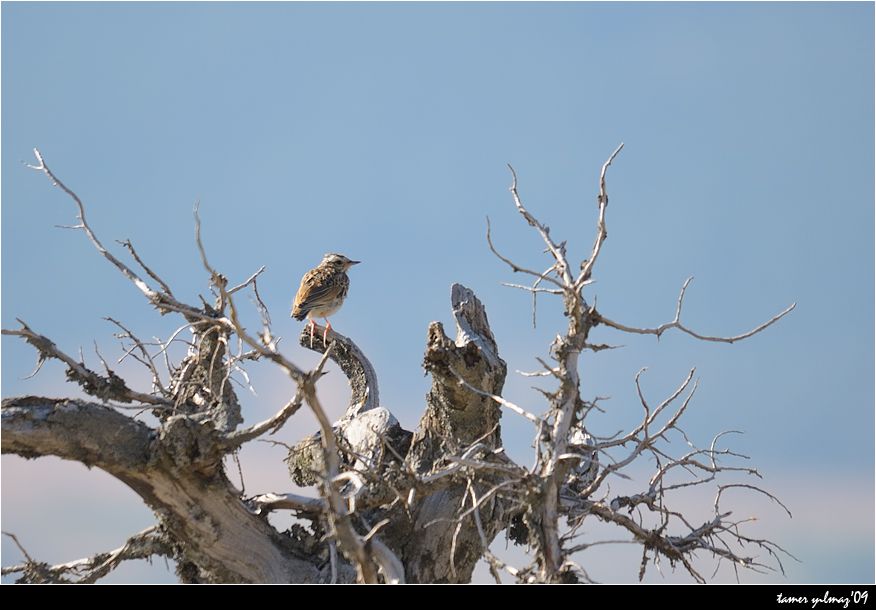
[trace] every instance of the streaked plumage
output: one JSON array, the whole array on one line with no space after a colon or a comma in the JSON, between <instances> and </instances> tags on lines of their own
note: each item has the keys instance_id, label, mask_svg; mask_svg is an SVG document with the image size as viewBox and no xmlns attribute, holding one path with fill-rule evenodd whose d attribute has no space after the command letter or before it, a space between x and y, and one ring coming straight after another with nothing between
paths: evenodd
<instances>
[{"instance_id":1,"label":"streaked plumage","mask_svg":"<svg viewBox=\"0 0 876 610\"><path fill-rule=\"evenodd\" d=\"M326 323L326 327L323 338L325 342L331 326L327 318L336 312L342 305L347 295L349 284L349 279L346 272L351 266L361 262L351 260L343 255L335 253L328 253L323 258L319 265L304 275L294 299L290 316L298 320L309 319L312 345L315 323L314 318L323 318Z\"/></svg>"}]
</instances>

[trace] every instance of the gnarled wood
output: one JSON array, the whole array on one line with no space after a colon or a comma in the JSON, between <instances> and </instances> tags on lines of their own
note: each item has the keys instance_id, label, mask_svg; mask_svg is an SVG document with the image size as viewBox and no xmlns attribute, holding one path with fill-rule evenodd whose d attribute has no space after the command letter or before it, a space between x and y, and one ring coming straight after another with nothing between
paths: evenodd
<instances>
[{"instance_id":1,"label":"gnarled wood","mask_svg":"<svg viewBox=\"0 0 876 610\"><path fill-rule=\"evenodd\" d=\"M460 454L472 444L481 442L487 450L500 446L499 407L490 399L466 389L458 380L464 379L473 386L497 394L501 393L507 368L499 356L484 306L471 290L455 283L451 288L451 303L457 327L456 341L447 338L440 322L432 322L429 327L423 367L432 375L432 386L427 395L425 412L414 435L406 463L413 471L424 475L448 464L447 458ZM433 489L428 486L417 496L409 512L394 507L383 538L401 556L409 582L468 582L485 546L472 515L460 517L468 507L468 481L461 477L449 480L439 480ZM479 508L481 521L486 525L484 535L488 544L507 524L502 503L493 498ZM474 486L479 496L485 490L485 482L476 482Z\"/></svg>"},{"instance_id":2,"label":"gnarled wood","mask_svg":"<svg viewBox=\"0 0 876 610\"><path fill-rule=\"evenodd\" d=\"M216 582L316 582L321 572L313 563L300 558L293 541L281 535L243 503L222 472L219 436L214 429L177 415L157 431L110 408L85 401L25 397L4 400L2 408L2 451L30 458L51 455L101 468L133 489L157 514L165 530L175 540L180 564L195 566L186 576L190 580Z\"/></svg>"},{"instance_id":3,"label":"gnarled wood","mask_svg":"<svg viewBox=\"0 0 876 610\"><path fill-rule=\"evenodd\" d=\"M348 453L341 456L343 462L354 469L368 469L377 472L385 461L396 461L407 454L412 433L403 429L393 414L387 409L379 405L379 392L376 372L362 351L351 339L332 330L327 343L323 340L323 328L317 326L312 345L309 327L305 326L299 336L299 345L323 354L333 342L329 358L339 366L349 381L351 392L351 400L344 414L334 425L334 430L341 443L341 450L348 449ZM315 485L324 470L320 434L316 433L304 439L291 448L287 458L290 474L297 486Z\"/></svg>"},{"instance_id":4,"label":"gnarled wood","mask_svg":"<svg viewBox=\"0 0 876 610\"><path fill-rule=\"evenodd\" d=\"M327 338L327 342L323 340L324 328L316 324L312 344L308 325L304 327L299 336L299 344L318 353L324 353L330 344L335 343L329 358L339 366L350 383L351 391L351 400L343 418L349 418L361 412L376 408L380 404L377 374L362 350L349 338L333 330Z\"/></svg>"},{"instance_id":5,"label":"gnarled wood","mask_svg":"<svg viewBox=\"0 0 876 610\"><path fill-rule=\"evenodd\" d=\"M665 504L668 491L709 483L723 471L759 476L755 468L719 465L718 457L739 455L716 447L720 433L708 449L692 448L683 456L672 456L664 445L690 402L697 382L670 415L661 416L692 382L693 371L676 392L652 409L635 377L644 416L641 424L625 434L602 439L588 432L587 416L596 405L581 398L578 355L608 347L588 343L589 331L599 323L623 332L657 335L673 327L701 340L732 343L762 331L792 310L793 306L751 331L732 337L712 337L692 331L679 321L687 281L679 297L674 321L646 330L611 321L585 300L583 292L606 237L606 173L620 146L603 165L599 184L597 234L589 259L571 266L565 246L522 204L514 171L511 192L517 210L543 240L552 261L543 273L523 267L497 252L487 231L489 248L514 271L534 278L523 290L561 296L568 326L551 344L552 365L539 359L544 369L531 374L554 378L556 387L546 393L548 412L536 416L501 396L506 373L482 303L470 289L454 283L450 296L457 334L449 339L439 321L429 325L424 367L433 379L416 433L407 432L379 399L376 372L351 339L333 332L326 347L319 328L312 348L323 355L317 368L305 372L279 351L256 282L264 267L234 288L208 261L195 208L196 243L216 301L198 308L178 301L167 284L144 263L129 242L122 242L146 274L145 280L106 249L86 221L84 203L49 170L38 151L35 167L75 201L80 228L99 252L162 313L180 314L186 322L155 353L116 320L152 377L152 394L134 391L104 363L106 375L96 373L26 326L2 333L23 338L37 348L40 363L54 357L67 365L67 378L104 403L122 402L152 410L161 423L155 430L107 406L87 401L26 397L4 400L2 410L2 451L30 458L53 455L103 469L132 488L155 512L159 524L130 538L121 549L55 567L31 559L3 573L21 573L24 581L59 581L72 569L86 580L99 578L125 558L172 554L181 580L193 582L469 582L478 558L485 557L496 580L501 569L520 581L565 582L590 578L571 558L578 549L561 530L561 517L574 532L593 516L624 530L644 547L640 579L651 554L681 563L696 580L703 580L690 561L696 549L749 568L768 567L731 549L730 542L768 552L782 568L777 544L744 535L719 505L725 489L744 488L775 497L748 483L719 484L713 519L698 527ZM305 404L317 418L320 430L290 451L290 470L297 484L318 486L321 499L266 492L245 501L224 475L223 459L245 443L279 428ZM242 416L230 375L253 359L279 366L298 387L273 417L236 432ZM499 423L503 406L535 425L535 464L526 470L503 454ZM328 357L335 361L351 383L351 401L343 416L333 426L317 397L316 386ZM603 481L650 453L659 467L643 492L607 500ZM521 569L511 568L487 550L497 533L508 527L511 540L530 544L534 562ZM256 334L243 327L233 295L251 285L263 326ZM190 350L182 362L170 364L166 349L184 328L193 332ZM273 510L294 510L301 522L281 534L264 517ZM626 515L631 509L648 513L662 524L653 530ZM694 480L666 485L666 479L682 469ZM168 378L165 384L154 362L159 355L166 359ZM310 331L303 331L301 344L310 347Z\"/></svg>"},{"instance_id":6,"label":"gnarled wood","mask_svg":"<svg viewBox=\"0 0 876 610\"><path fill-rule=\"evenodd\" d=\"M426 410L415 433L408 461L418 473L429 472L445 455L453 455L486 435L485 441L492 447L498 446L500 409L494 401L465 387L460 380L491 394L501 394L507 370L506 364L498 355L495 341L489 326L484 306L472 291L459 284L451 286L451 302L457 328L455 342L447 337L440 321L429 324L423 367L432 377L432 385L427 397Z\"/></svg>"},{"instance_id":7,"label":"gnarled wood","mask_svg":"<svg viewBox=\"0 0 876 610\"><path fill-rule=\"evenodd\" d=\"M446 459L461 453L475 442L482 443L486 452L499 446L499 407L490 399L467 389L459 383L460 376L473 386L494 393L501 392L506 372L488 322L485 308L472 291L456 283L451 287L451 304L457 326L456 340L447 338L439 321L430 325L424 366L433 376L433 385L427 397L426 411L414 436L402 429L389 411L374 404L369 410L358 409L362 397L376 394L361 385L368 376L356 371L368 371L371 365L359 359L361 353L347 337L333 333L328 339L338 341L330 357L349 375L353 396L350 407L334 427L342 448L347 448L345 464L350 470L371 475L367 488L357 495L366 523L388 522L380 531L381 540L402 560L407 582L468 582L484 546L472 515L459 516L468 509L468 483L464 477L429 480L424 484L413 475L426 475L449 464ZM315 485L323 468L318 434L299 442L290 452L288 461L293 479L297 485ZM488 542L506 525L504 505L493 497L479 509ZM395 494L415 486L412 506L404 508ZM310 347L310 333L305 328L299 339L303 346ZM325 351L321 335L314 340L313 351ZM485 492L485 482L474 485L478 492ZM407 456L400 469L397 458ZM487 458L502 462L501 455Z\"/></svg>"}]
</instances>

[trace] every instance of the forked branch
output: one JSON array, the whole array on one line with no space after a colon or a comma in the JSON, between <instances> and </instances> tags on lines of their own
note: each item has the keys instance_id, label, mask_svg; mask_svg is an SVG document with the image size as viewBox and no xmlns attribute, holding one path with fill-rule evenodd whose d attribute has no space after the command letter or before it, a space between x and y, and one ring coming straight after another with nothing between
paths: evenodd
<instances>
[{"instance_id":1,"label":"forked branch","mask_svg":"<svg viewBox=\"0 0 876 610\"><path fill-rule=\"evenodd\" d=\"M797 303L793 303L782 311L760 325L744 333L733 336L718 336L704 335L685 326L681 321L682 308L686 291L694 277L689 277L683 284L678 298L675 316L673 320L653 328L642 328L625 325L614 321L597 312L596 317L598 322L614 329L633 334L654 335L659 338L666 331L674 328L697 339L711 342L732 343L746 339L764 330L780 320L795 309Z\"/></svg>"},{"instance_id":2,"label":"forked branch","mask_svg":"<svg viewBox=\"0 0 876 610\"><path fill-rule=\"evenodd\" d=\"M580 289L590 278L595 264L607 235L605 220L605 215L607 207L609 201L606 186L606 173L615 158L623 148L625 144L621 143L610 156L607 161L603 164L600 174L599 183L599 194L597 199L599 211L597 223L597 233L591 253L590 258L582 264L581 272L575 282L576 288Z\"/></svg>"}]
</instances>

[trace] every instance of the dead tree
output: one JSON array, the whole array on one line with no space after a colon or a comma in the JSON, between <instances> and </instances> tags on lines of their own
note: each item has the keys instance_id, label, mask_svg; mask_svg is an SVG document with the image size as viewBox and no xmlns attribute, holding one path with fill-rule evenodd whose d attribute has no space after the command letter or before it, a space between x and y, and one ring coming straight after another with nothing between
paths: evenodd
<instances>
[{"instance_id":1,"label":"dead tree","mask_svg":"<svg viewBox=\"0 0 876 610\"><path fill-rule=\"evenodd\" d=\"M688 280L682 288L673 320L655 328L637 328L608 318L584 297L606 238L606 172L623 145L608 158L599 175L596 236L589 258L577 266L568 261L566 247L523 206L513 168L511 192L516 209L544 241L550 264L544 271L529 270L497 251L487 224L488 247L514 271L532 278L531 284L509 286L560 300L569 324L555 338L535 375L554 380L543 414L530 413L501 395L507 371L482 303L471 290L455 283L450 298L457 331L452 339L438 321L429 325L423 366L433 380L417 430L407 432L380 402L377 373L352 339L335 333L311 343L305 329L299 343L322 354L319 364L308 372L289 360L279 348L257 286L264 268L234 286L208 262L195 209L196 242L216 299L193 306L178 299L167 284L123 241L133 263L124 262L106 248L87 222L84 203L49 168L38 150L34 167L73 200L78 210L78 229L160 314L180 316L183 326L165 341L147 345L115 319L127 348L124 355L140 361L153 378L150 392L134 390L104 362L104 372L92 370L22 321L19 328L2 330L33 345L40 364L51 358L64 363L68 380L77 383L92 400L57 399L29 395L2 400L2 451L30 458L52 455L98 467L129 486L155 512L156 524L112 551L61 565L48 565L25 554L25 562L2 570L24 582L94 582L125 560L156 555L174 558L180 580L187 582L468 582L476 563L484 557L497 581L503 571L519 582L578 582L590 580L574 553L599 543L578 532L587 519L615 525L624 540L642 546L641 577L650 561L682 565L696 581L704 581L692 561L697 551L751 570L781 568L779 545L745 535L745 520L734 520L721 501L726 489L741 488L775 498L745 479L760 476L755 468L736 465L745 457L718 446L720 433L708 448L675 451L668 434L677 432L697 386L692 369L675 392L657 404L646 396L636 376L642 419L632 430L603 439L588 432L588 421L599 414L598 399L583 398L579 378L580 354L608 347L589 342L590 331L600 324L623 333L660 335L674 328L699 340L733 343L758 333L791 312L794 304L748 333L730 337L708 336L688 328L680 319ZM315 414L320 430L291 448L287 460L293 482L318 489L317 498L277 492L244 497L227 478L222 460L242 445L279 429L305 404ZM231 375L256 361L281 368L295 383L295 393L271 418L244 429ZM351 383L351 402L338 422L328 421L316 389L327 359L336 362ZM499 424L503 410L528 419L534 427L534 461L528 468L516 463L504 452ZM696 524L671 507L673 491L694 486L714 487L713 518ZM648 455L658 466L637 494L612 497L606 483ZM530 549L530 565L511 567L490 551L491 542L501 533ZM261 314L261 327L252 331L241 324L236 296L250 289ZM272 511L292 511L299 520L289 531L278 532L265 517ZM167 351L185 328L192 333L187 356L172 364ZM125 407L153 413L158 424L152 427L125 413Z\"/></svg>"}]
</instances>

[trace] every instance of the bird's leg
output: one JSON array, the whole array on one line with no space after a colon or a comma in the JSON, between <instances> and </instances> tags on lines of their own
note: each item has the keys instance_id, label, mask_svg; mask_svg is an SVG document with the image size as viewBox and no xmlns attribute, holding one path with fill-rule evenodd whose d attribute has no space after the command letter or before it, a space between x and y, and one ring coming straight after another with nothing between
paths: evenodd
<instances>
[{"instance_id":1,"label":"bird's leg","mask_svg":"<svg viewBox=\"0 0 876 610\"><path fill-rule=\"evenodd\" d=\"M327 335L330 330L331 330L331 326L330 323L327 318L323 318L326 323L326 327L324 331L323 341L327 346Z\"/></svg>"},{"instance_id":2,"label":"bird's leg","mask_svg":"<svg viewBox=\"0 0 876 610\"><path fill-rule=\"evenodd\" d=\"M315 326L315 322L311 317L310 322L310 346L311 350L313 347L313 343Z\"/></svg>"}]
</instances>

